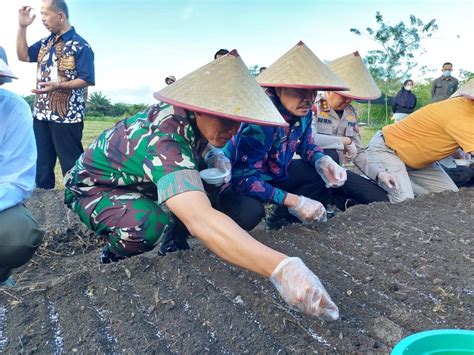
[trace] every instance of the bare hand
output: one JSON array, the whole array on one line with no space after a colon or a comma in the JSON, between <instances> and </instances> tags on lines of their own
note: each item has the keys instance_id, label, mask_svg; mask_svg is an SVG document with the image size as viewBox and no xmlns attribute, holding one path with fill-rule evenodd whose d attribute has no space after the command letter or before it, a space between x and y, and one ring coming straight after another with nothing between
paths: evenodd
<instances>
[{"instance_id":1,"label":"bare hand","mask_svg":"<svg viewBox=\"0 0 474 355\"><path fill-rule=\"evenodd\" d=\"M351 162L356 156L358 152L354 142L353 142L348 145L345 145L344 148L344 157L348 160L346 161Z\"/></svg>"},{"instance_id":2,"label":"bare hand","mask_svg":"<svg viewBox=\"0 0 474 355\"><path fill-rule=\"evenodd\" d=\"M382 183L389 189L395 191L393 192L398 192L400 188L400 186L396 178L392 175L386 172L380 172L378 175L378 181Z\"/></svg>"},{"instance_id":3,"label":"bare hand","mask_svg":"<svg viewBox=\"0 0 474 355\"><path fill-rule=\"evenodd\" d=\"M39 82L38 85L41 88L31 90L33 93L38 94L43 94L51 92L60 88L60 84L59 82L55 82L49 81L51 82Z\"/></svg>"},{"instance_id":4,"label":"bare hand","mask_svg":"<svg viewBox=\"0 0 474 355\"><path fill-rule=\"evenodd\" d=\"M19 9L18 15L19 25L19 26L25 28L33 23L34 20L36 16L35 14L32 15L30 14L33 9L32 7L28 6L24 6Z\"/></svg>"}]
</instances>

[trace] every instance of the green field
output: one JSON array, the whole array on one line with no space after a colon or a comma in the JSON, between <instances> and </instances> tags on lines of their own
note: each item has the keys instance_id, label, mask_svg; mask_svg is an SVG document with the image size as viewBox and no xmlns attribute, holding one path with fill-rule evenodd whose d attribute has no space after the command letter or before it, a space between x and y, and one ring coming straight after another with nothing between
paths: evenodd
<instances>
[{"instance_id":1,"label":"green field","mask_svg":"<svg viewBox=\"0 0 474 355\"><path fill-rule=\"evenodd\" d=\"M100 133L104 130L114 125L115 122L111 121L101 121L95 120L91 121L87 119L84 123L83 139L82 142L85 150L89 146ZM63 184L61 171L59 161L57 161L55 169L56 183L56 187L61 189L64 187Z\"/></svg>"},{"instance_id":2,"label":"green field","mask_svg":"<svg viewBox=\"0 0 474 355\"><path fill-rule=\"evenodd\" d=\"M84 122L83 143L84 148L86 149L102 131L114 125L114 121L85 120ZM361 127L361 132L363 144L367 145L370 139L377 129L372 127ZM63 189L63 184L60 166L58 161L55 168L56 182L56 188Z\"/></svg>"}]
</instances>

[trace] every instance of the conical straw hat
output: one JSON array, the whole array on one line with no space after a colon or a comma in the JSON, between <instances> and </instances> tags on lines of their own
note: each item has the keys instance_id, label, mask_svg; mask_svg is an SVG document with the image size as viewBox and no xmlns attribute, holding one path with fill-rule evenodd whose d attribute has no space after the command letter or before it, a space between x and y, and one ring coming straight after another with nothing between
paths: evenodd
<instances>
[{"instance_id":1,"label":"conical straw hat","mask_svg":"<svg viewBox=\"0 0 474 355\"><path fill-rule=\"evenodd\" d=\"M474 100L474 78L471 78L454 93L451 97L452 98L460 96L462 96L472 99L470 100Z\"/></svg>"},{"instance_id":2,"label":"conical straw hat","mask_svg":"<svg viewBox=\"0 0 474 355\"><path fill-rule=\"evenodd\" d=\"M372 76L368 70L358 52L357 51L344 56L343 56L328 63L328 67L350 86L350 91L342 92L341 95L351 98L356 99L373 100L378 98L381 96L381 92Z\"/></svg>"},{"instance_id":3,"label":"conical straw hat","mask_svg":"<svg viewBox=\"0 0 474 355\"><path fill-rule=\"evenodd\" d=\"M6 63L1 57L0 60L0 77L7 77L17 79L19 78L14 74Z\"/></svg>"},{"instance_id":4,"label":"conical straw hat","mask_svg":"<svg viewBox=\"0 0 474 355\"><path fill-rule=\"evenodd\" d=\"M166 103L194 111L200 112L238 121L270 126L287 126L286 122L263 90L258 84L238 54L235 49L228 54L217 59L187 75L154 94L155 98Z\"/></svg>"},{"instance_id":5,"label":"conical straw hat","mask_svg":"<svg viewBox=\"0 0 474 355\"><path fill-rule=\"evenodd\" d=\"M283 87L312 89L333 90L348 90L348 85L340 79L301 41L265 70L257 76L257 80L261 86L268 87Z\"/></svg>"}]
</instances>

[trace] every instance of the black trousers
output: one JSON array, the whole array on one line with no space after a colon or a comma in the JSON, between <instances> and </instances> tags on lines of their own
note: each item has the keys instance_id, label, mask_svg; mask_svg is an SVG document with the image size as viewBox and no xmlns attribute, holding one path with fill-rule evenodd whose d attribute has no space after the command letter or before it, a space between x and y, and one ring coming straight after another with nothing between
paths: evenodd
<instances>
[{"instance_id":1,"label":"black trousers","mask_svg":"<svg viewBox=\"0 0 474 355\"><path fill-rule=\"evenodd\" d=\"M458 166L455 168L446 168L441 165L442 167L457 186L458 187L470 187L474 186L474 168L467 166Z\"/></svg>"},{"instance_id":2,"label":"black trousers","mask_svg":"<svg viewBox=\"0 0 474 355\"><path fill-rule=\"evenodd\" d=\"M291 161L288 167L288 179L282 182L274 182L272 185L283 190L297 195L301 195L319 201L325 206L331 203L335 204L339 209L344 211L349 207L360 204L366 204L377 201L388 201L387 192L371 181L360 176L350 171L347 171L347 181L341 188L326 188L324 181L316 171L315 168L303 160L297 159ZM230 189L218 196L216 208L230 217L240 226L247 230L253 229L261 220L265 215L263 203L255 198L241 195ZM298 221L288 212L288 208L284 206L278 206L273 212L273 218L285 218L292 221Z\"/></svg>"},{"instance_id":3,"label":"black trousers","mask_svg":"<svg viewBox=\"0 0 474 355\"><path fill-rule=\"evenodd\" d=\"M359 204L366 204L377 201L389 201L386 192L374 183L350 171L347 171L348 180L341 188L326 188L325 183L313 166L300 159L296 159L291 161L288 167L288 179L282 182L274 182L272 185L283 190L298 195L302 195L320 202L325 206L332 202L341 210L345 210L351 206ZM213 207L232 218L240 227L248 231L252 230L265 216L265 210L263 202L253 197L243 195L228 188L223 191L208 185L205 186ZM288 208L284 206L278 206L273 212L272 218L284 218L291 221L298 222L296 218L288 212ZM176 232L189 235L182 222L177 223L182 225L177 228Z\"/></svg>"},{"instance_id":4,"label":"black trousers","mask_svg":"<svg viewBox=\"0 0 474 355\"><path fill-rule=\"evenodd\" d=\"M83 152L82 142L83 122L77 123L56 123L34 119L33 127L35 135L38 154L37 164L36 181L37 187L45 189L52 189L55 185L55 179L54 170L57 158L59 159L63 176L69 170L73 167L76 161Z\"/></svg>"}]
</instances>

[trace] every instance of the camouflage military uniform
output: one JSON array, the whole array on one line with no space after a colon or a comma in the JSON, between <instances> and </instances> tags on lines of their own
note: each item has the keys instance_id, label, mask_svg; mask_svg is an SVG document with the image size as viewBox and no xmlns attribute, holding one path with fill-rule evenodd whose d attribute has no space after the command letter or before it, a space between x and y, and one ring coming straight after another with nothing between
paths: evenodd
<instances>
[{"instance_id":1,"label":"camouflage military uniform","mask_svg":"<svg viewBox=\"0 0 474 355\"><path fill-rule=\"evenodd\" d=\"M66 195L65 202L91 230L106 237L110 250L117 255L128 256L139 254L154 248L169 225L172 216L164 203L169 198L186 191L204 191L197 167L199 156L207 144L207 140L201 139L191 112L171 106L162 104L152 106L147 113L141 113L119 122L113 127L103 132L81 156L73 167L65 176Z\"/></svg>"}]
</instances>

